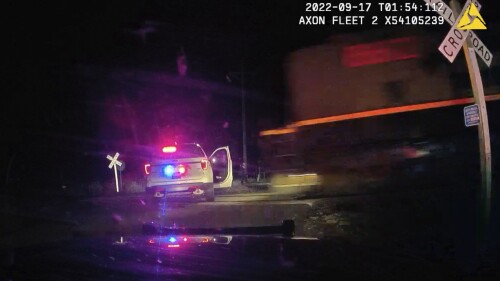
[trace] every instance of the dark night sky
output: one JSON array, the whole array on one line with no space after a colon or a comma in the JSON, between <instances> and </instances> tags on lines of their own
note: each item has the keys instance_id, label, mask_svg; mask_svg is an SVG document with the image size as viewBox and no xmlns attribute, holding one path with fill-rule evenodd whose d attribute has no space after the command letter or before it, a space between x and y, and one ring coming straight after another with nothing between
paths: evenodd
<instances>
[{"instance_id":1,"label":"dark night sky","mask_svg":"<svg viewBox=\"0 0 500 281\"><path fill-rule=\"evenodd\" d=\"M180 0L116 1L32 1L11 3L12 18L8 33L10 49L6 60L10 75L8 81L12 94L7 95L3 119L6 127L7 155L11 147L21 148L35 141L25 137L27 131L36 135L56 134L68 137L94 137L98 128L93 121L77 114L83 98L76 94L74 81L71 74L77 64L86 63L115 67L127 67L176 73L176 58L181 46L186 50L190 76L226 83L225 73L239 71L243 60L246 71L253 73L247 77L247 87L285 101L285 89L283 81L283 61L287 53L300 47L320 43L330 34L329 30L305 28L297 25L298 16L303 14L304 1L189 1ZM139 37L128 32L140 28L147 20L157 24L155 33L149 34L145 45ZM283 111L284 105L276 108L277 112ZM38 146L46 145L37 141Z\"/></svg>"},{"instance_id":2,"label":"dark night sky","mask_svg":"<svg viewBox=\"0 0 500 281\"><path fill-rule=\"evenodd\" d=\"M283 82L283 60L290 51L323 42L331 33L349 31L349 28L339 29L297 26L299 15L304 15L305 1L201 1L173 0L113 1L16 1L8 5L7 44L9 48L6 59L8 82L13 90L7 97L6 123L11 129L35 125L39 115L47 113L47 109L59 110L72 100L71 81L67 75L77 63L90 63L113 66L123 66L176 72L175 58L181 46L186 50L191 75L210 79L224 81L225 73L239 70L242 58L248 71L254 72L247 86L268 94L284 97L285 93ZM158 22L157 31L148 37L145 45L138 37L126 32L140 27L146 21ZM489 23L496 17L493 8L483 13ZM495 47L489 43L490 49Z\"/></svg>"}]
</instances>

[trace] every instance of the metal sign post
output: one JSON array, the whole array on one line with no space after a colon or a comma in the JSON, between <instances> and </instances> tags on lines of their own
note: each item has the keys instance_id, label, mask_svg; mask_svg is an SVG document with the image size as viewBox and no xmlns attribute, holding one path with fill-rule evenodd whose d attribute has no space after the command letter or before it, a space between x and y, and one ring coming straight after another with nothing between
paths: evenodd
<instances>
[{"instance_id":1,"label":"metal sign post","mask_svg":"<svg viewBox=\"0 0 500 281\"><path fill-rule=\"evenodd\" d=\"M117 169L117 165L120 166L122 166L122 162L118 161L119 153L117 152L114 157L107 155L107 159L111 161L109 165L108 164L108 168L113 169L114 169L115 180L116 186L116 191L119 192L119 183Z\"/></svg>"},{"instance_id":2,"label":"metal sign post","mask_svg":"<svg viewBox=\"0 0 500 281\"><path fill-rule=\"evenodd\" d=\"M480 121L478 127L479 144L480 146L481 162L482 184L484 204L484 217L485 221L489 221L491 206L491 186L492 182L491 151L491 147L489 129L489 125L482 81L474 50L467 48L469 60L471 62L467 64L474 70L469 73L472 83L474 91L474 99L479 108Z\"/></svg>"}]
</instances>

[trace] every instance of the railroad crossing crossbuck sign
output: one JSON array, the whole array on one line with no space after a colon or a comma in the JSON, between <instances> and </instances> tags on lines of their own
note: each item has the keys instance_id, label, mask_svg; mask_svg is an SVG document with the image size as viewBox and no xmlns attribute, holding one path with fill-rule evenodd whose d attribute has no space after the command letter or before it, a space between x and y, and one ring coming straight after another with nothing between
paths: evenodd
<instances>
[{"instance_id":1,"label":"railroad crossing crossbuck sign","mask_svg":"<svg viewBox=\"0 0 500 281\"><path fill-rule=\"evenodd\" d=\"M457 20L456 19L451 8L441 0L423 0L430 5L437 5L437 11L452 27L439 47L439 51L451 62L453 62L460 51L464 43L469 36L470 42L478 56L482 59L487 66L490 67L493 57L492 53L484 44L472 30L477 29L486 29L486 25L482 17L479 12L481 8L481 4L477 1L467 1Z\"/></svg>"},{"instance_id":2,"label":"railroad crossing crossbuck sign","mask_svg":"<svg viewBox=\"0 0 500 281\"><path fill-rule=\"evenodd\" d=\"M108 166L109 169L114 169L115 179L116 187L116 191L119 192L119 185L117 171L117 166L122 166L122 162L118 160L118 158L120 154L117 152L114 157L113 157L109 155L108 154L106 158L111 161L109 165Z\"/></svg>"}]
</instances>

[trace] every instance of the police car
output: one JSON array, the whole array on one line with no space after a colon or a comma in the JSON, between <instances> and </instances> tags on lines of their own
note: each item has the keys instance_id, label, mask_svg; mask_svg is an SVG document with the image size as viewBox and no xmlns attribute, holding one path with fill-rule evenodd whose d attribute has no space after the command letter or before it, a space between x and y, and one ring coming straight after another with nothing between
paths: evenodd
<instances>
[{"instance_id":1,"label":"police car","mask_svg":"<svg viewBox=\"0 0 500 281\"><path fill-rule=\"evenodd\" d=\"M226 188L231 187L233 179L232 168L232 163L228 146L217 148L208 158L200 145L196 143L186 143L165 146L159 151L152 153L151 158L149 163L145 164L144 169L147 179L146 191L152 194L155 198L174 197L186 197L194 199L203 198L210 202L215 200L214 188Z\"/></svg>"}]
</instances>

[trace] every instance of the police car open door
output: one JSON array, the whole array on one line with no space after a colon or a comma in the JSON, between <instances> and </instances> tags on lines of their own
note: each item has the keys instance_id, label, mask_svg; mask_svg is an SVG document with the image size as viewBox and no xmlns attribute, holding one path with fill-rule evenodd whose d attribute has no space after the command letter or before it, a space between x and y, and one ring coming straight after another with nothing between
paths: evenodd
<instances>
[{"instance_id":1,"label":"police car open door","mask_svg":"<svg viewBox=\"0 0 500 281\"><path fill-rule=\"evenodd\" d=\"M229 146L224 146L226 147L221 147L215 150L212 154L209 159L211 164L214 175L213 179L215 188L227 188L232 186L233 179L232 162L230 155Z\"/></svg>"}]
</instances>

